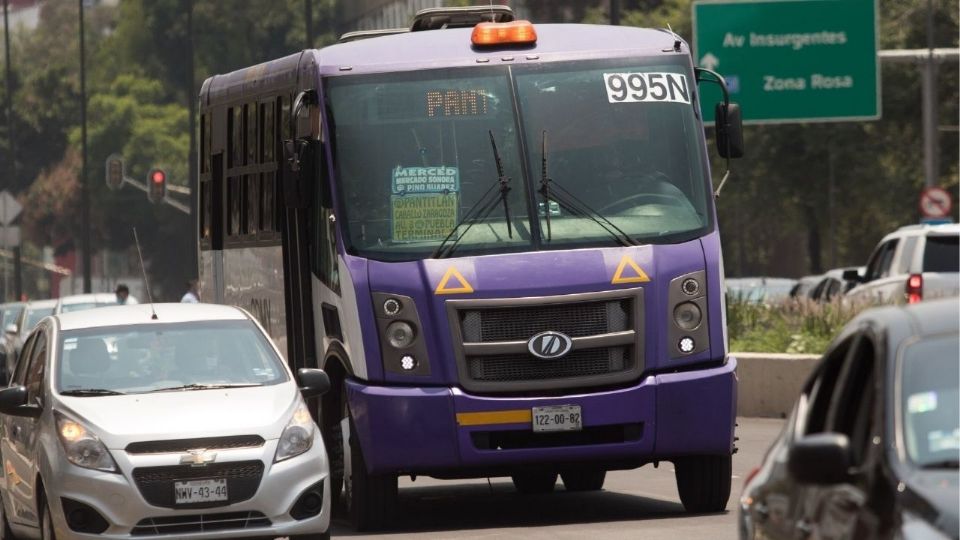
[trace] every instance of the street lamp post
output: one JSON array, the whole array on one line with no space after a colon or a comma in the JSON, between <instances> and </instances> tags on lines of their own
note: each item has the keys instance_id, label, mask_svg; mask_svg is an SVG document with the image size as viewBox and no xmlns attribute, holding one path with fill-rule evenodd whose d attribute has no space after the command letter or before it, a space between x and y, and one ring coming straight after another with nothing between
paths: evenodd
<instances>
[{"instance_id":1,"label":"street lamp post","mask_svg":"<svg viewBox=\"0 0 960 540\"><path fill-rule=\"evenodd\" d=\"M79 12L79 45L80 57L81 143L81 153L82 157L80 177L81 183L81 241L83 276L83 293L92 293L91 276L91 266L90 215L90 197L86 171L87 161L86 81L85 66L84 12L84 0L78 0Z\"/></svg>"}]
</instances>

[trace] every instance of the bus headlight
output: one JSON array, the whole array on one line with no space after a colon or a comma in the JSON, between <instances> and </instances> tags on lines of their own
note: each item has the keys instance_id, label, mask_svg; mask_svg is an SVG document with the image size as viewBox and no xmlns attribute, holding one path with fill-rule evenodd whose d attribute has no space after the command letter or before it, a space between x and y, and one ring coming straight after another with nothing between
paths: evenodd
<instances>
[{"instance_id":1,"label":"bus headlight","mask_svg":"<svg viewBox=\"0 0 960 540\"><path fill-rule=\"evenodd\" d=\"M394 321L387 326L386 337L389 344L396 349L403 349L409 347L413 342L416 336L413 327L408 323L404 321Z\"/></svg>"},{"instance_id":2,"label":"bus headlight","mask_svg":"<svg viewBox=\"0 0 960 540\"><path fill-rule=\"evenodd\" d=\"M693 330L697 328L702 321L702 313L699 307L694 302L684 302L675 306L674 313L674 318L676 325L685 330Z\"/></svg>"}]
</instances>

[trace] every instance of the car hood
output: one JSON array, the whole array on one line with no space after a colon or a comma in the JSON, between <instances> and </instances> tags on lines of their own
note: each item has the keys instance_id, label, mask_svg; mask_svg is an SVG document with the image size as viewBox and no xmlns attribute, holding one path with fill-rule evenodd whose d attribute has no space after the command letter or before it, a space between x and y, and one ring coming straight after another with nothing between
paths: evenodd
<instances>
[{"instance_id":1,"label":"car hood","mask_svg":"<svg viewBox=\"0 0 960 540\"><path fill-rule=\"evenodd\" d=\"M90 429L111 449L122 449L132 442L237 435L259 435L267 440L279 438L297 401L299 390L292 381L277 385L229 389L194 390L112 396L72 397L58 396L61 411L81 421Z\"/></svg>"},{"instance_id":2,"label":"car hood","mask_svg":"<svg viewBox=\"0 0 960 540\"><path fill-rule=\"evenodd\" d=\"M941 470L918 470L913 472L905 479L906 489L901 497L905 509L927 521L932 525L952 535L956 535L960 522L958 511L960 504L960 496L957 471L953 469Z\"/></svg>"}]
</instances>

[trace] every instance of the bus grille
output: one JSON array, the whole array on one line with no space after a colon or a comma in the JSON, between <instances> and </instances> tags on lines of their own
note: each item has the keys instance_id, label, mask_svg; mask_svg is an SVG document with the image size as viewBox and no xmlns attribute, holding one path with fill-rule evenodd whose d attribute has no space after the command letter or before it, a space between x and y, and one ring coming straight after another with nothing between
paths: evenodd
<instances>
[{"instance_id":1,"label":"bus grille","mask_svg":"<svg viewBox=\"0 0 960 540\"><path fill-rule=\"evenodd\" d=\"M460 382L464 389L478 393L499 393L540 391L611 386L639 379L643 366L643 289L635 289L546 297L507 299L454 299L446 302L453 335ZM537 334L548 331L561 332L573 340L572 351L558 359L544 359L535 356L528 351L528 341Z\"/></svg>"}]
</instances>

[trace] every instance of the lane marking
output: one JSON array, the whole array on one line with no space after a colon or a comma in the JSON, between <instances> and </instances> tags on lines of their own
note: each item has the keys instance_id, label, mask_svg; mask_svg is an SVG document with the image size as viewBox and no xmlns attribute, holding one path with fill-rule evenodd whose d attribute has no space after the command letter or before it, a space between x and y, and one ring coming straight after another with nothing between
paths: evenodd
<instances>
[{"instance_id":1,"label":"lane marking","mask_svg":"<svg viewBox=\"0 0 960 540\"><path fill-rule=\"evenodd\" d=\"M474 292L474 288L458 270L454 266L450 266L434 291L434 295L453 294L466 294ZM450 288L449 283L452 278L459 282L459 286Z\"/></svg>"},{"instance_id":2,"label":"lane marking","mask_svg":"<svg viewBox=\"0 0 960 540\"><path fill-rule=\"evenodd\" d=\"M617 284L636 283L649 282L650 279L637 263L628 255L623 255L610 284ZM624 275L625 271L628 267L632 271L632 275Z\"/></svg>"}]
</instances>

